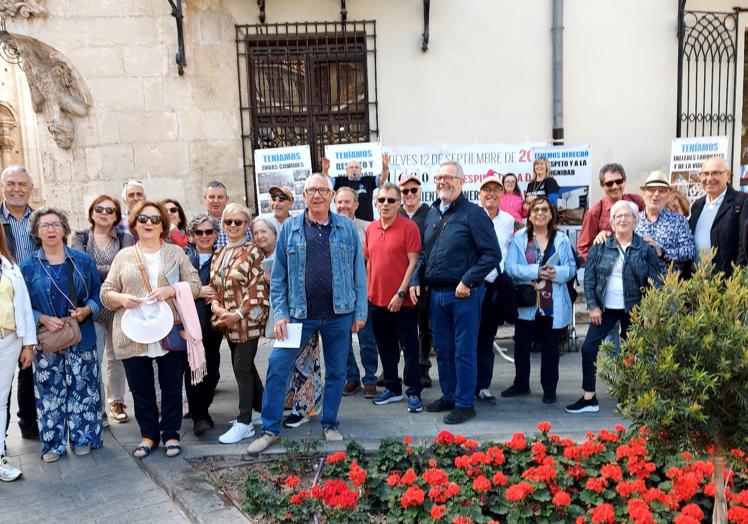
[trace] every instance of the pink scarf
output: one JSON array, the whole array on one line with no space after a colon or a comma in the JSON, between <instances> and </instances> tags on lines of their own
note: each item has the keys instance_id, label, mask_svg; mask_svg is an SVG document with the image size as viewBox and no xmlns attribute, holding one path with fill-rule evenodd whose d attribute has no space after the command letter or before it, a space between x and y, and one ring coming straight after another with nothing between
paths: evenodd
<instances>
[{"instance_id":1,"label":"pink scarf","mask_svg":"<svg viewBox=\"0 0 748 524\"><path fill-rule=\"evenodd\" d=\"M185 282L178 282L172 285L176 291L176 296L174 300L174 304L176 308L183 325L186 336L188 362L191 372L191 384L195 385L203 380L207 373L206 368L205 352L202 340L202 331L190 285Z\"/></svg>"}]
</instances>

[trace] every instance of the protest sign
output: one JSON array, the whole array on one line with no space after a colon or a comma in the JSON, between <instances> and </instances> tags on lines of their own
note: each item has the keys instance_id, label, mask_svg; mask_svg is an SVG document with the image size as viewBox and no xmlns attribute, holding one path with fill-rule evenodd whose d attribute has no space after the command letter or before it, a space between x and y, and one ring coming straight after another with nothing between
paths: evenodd
<instances>
[{"instance_id":1,"label":"protest sign","mask_svg":"<svg viewBox=\"0 0 748 524\"><path fill-rule=\"evenodd\" d=\"M551 166L552 175L560 188L557 204L560 225L576 228L580 228L584 214L588 206L589 192L592 179L592 174L590 156L590 145L569 146L539 147L533 149L533 159L543 156L547 158Z\"/></svg>"},{"instance_id":2,"label":"protest sign","mask_svg":"<svg viewBox=\"0 0 748 524\"><path fill-rule=\"evenodd\" d=\"M688 197L692 203L705 193L700 185L699 174L701 166L705 160L716 155L727 159L728 139L725 135L717 137L705 137L675 138L672 143L670 169L670 181L671 187L680 191Z\"/></svg>"},{"instance_id":3,"label":"protest sign","mask_svg":"<svg viewBox=\"0 0 748 524\"><path fill-rule=\"evenodd\" d=\"M325 157L330 161L329 176L333 178L340 176L347 176L346 171L346 167L349 162L354 161L358 162L361 167L362 176L372 176L378 178L382 170L382 161L381 144L377 142L366 142L362 143L338 144L325 145Z\"/></svg>"},{"instance_id":4,"label":"protest sign","mask_svg":"<svg viewBox=\"0 0 748 524\"><path fill-rule=\"evenodd\" d=\"M254 150L254 166L257 183L257 196L258 208L260 213L270 212L270 196L267 190L273 186L288 187L295 196L292 212L304 209L304 201L302 197L305 180L312 172L311 155L309 145L262 149Z\"/></svg>"}]
</instances>

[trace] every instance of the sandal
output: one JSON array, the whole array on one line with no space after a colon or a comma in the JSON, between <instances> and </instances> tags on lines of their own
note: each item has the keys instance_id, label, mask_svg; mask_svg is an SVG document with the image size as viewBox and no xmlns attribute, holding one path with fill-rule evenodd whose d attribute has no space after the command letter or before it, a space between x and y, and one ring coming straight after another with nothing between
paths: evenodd
<instances>
[{"instance_id":1,"label":"sandal","mask_svg":"<svg viewBox=\"0 0 748 524\"><path fill-rule=\"evenodd\" d=\"M181 443L177 440L171 440L165 443L164 449L165 455L170 458L178 456L181 452Z\"/></svg>"},{"instance_id":2,"label":"sandal","mask_svg":"<svg viewBox=\"0 0 748 524\"><path fill-rule=\"evenodd\" d=\"M139 446L132 451L132 455L136 458L142 459L148 456L151 452L155 444L153 440L147 438L143 438Z\"/></svg>"}]
</instances>

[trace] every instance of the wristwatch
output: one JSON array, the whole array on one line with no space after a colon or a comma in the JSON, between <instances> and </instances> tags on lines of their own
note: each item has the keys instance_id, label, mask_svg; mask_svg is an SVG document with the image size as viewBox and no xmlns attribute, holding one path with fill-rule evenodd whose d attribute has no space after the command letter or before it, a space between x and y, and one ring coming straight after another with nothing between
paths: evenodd
<instances>
[{"instance_id":1,"label":"wristwatch","mask_svg":"<svg viewBox=\"0 0 748 524\"><path fill-rule=\"evenodd\" d=\"M397 292L397 296L402 299L405 298L406 295L405 291L399 290Z\"/></svg>"}]
</instances>

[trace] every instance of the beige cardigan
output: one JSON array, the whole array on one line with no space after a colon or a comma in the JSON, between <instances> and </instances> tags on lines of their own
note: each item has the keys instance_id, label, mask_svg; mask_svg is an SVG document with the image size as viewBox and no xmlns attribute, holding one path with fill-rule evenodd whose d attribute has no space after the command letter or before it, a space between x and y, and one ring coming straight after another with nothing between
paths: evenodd
<instances>
[{"instance_id":1,"label":"beige cardigan","mask_svg":"<svg viewBox=\"0 0 748 524\"><path fill-rule=\"evenodd\" d=\"M109 301L108 297L111 292L131 294L137 297L143 297L148 294L135 255L135 246L121 249L113 260L107 278L101 287L100 298L105 307L115 311L113 322L113 338L114 352L117 359L121 360L141 355L147 351L147 346L130 340L121 330L121 321L125 308L116 309ZM189 283L194 299L199 295L201 288L201 282L197 271L192 265L181 247L166 243L162 245L158 282L159 286L169 285L166 276L175 265L179 266L180 281ZM178 320L178 315L173 303L169 301L174 317Z\"/></svg>"}]
</instances>

